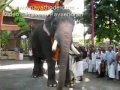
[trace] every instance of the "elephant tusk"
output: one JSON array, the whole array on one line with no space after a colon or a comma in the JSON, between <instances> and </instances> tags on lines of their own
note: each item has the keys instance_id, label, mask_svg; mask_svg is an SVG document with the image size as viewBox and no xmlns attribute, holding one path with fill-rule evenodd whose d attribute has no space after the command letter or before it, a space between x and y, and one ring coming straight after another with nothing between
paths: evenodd
<instances>
[{"instance_id":1,"label":"elephant tusk","mask_svg":"<svg viewBox=\"0 0 120 90\"><path fill-rule=\"evenodd\" d=\"M43 25L43 29L48 35L49 37L50 35L50 34L45 24Z\"/></svg>"},{"instance_id":2,"label":"elephant tusk","mask_svg":"<svg viewBox=\"0 0 120 90\"><path fill-rule=\"evenodd\" d=\"M78 50L75 48L73 44L71 44L71 50L76 54L80 54Z\"/></svg>"},{"instance_id":3,"label":"elephant tusk","mask_svg":"<svg viewBox=\"0 0 120 90\"><path fill-rule=\"evenodd\" d=\"M54 40L52 47L52 51L56 51L57 45L58 44L57 40Z\"/></svg>"}]
</instances>

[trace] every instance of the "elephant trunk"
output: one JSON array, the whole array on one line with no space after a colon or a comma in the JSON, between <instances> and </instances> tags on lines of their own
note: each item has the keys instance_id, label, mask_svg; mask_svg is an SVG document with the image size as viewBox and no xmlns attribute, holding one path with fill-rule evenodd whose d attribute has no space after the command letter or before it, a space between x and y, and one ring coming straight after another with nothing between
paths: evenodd
<instances>
[{"instance_id":1,"label":"elephant trunk","mask_svg":"<svg viewBox=\"0 0 120 90\"><path fill-rule=\"evenodd\" d=\"M61 50L60 53L60 60L59 64L60 62L60 68L59 79L58 82L59 80L58 84L58 88L62 87L65 85L66 73L68 61L69 50L71 43L71 42L69 39L68 41L66 37L65 41L64 39L62 43L63 43L63 44L60 50ZM58 90L59 90L60 89L58 89Z\"/></svg>"},{"instance_id":2,"label":"elephant trunk","mask_svg":"<svg viewBox=\"0 0 120 90\"><path fill-rule=\"evenodd\" d=\"M60 69L59 77L58 81L58 85L57 90L62 90L63 86L64 88L66 76L66 71L68 62L69 50L71 45L72 39L72 27L67 27L69 28L65 27L63 29L62 27L62 32L58 32L61 30L57 30L57 37L56 35L58 43L60 47L60 55L59 59L60 61L59 62L60 66L59 70Z\"/></svg>"}]
</instances>

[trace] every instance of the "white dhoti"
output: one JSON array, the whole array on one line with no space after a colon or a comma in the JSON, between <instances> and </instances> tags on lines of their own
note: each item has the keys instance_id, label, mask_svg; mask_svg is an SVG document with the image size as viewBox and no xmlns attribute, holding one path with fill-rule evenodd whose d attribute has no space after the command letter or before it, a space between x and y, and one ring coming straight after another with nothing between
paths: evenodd
<instances>
[{"instance_id":1,"label":"white dhoti","mask_svg":"<svg viewBox=\"0 0 120 90\"><path fill-rule=\"evenodd\" d=\"M108 74L109 78L115 78L115 68L114 64L110 64L112 65L107 65L108 69Z\"/></svg>"},{"instance_id":2,"label":"white dhoti","mask_svg":"<svg viewBox=\"0 0 120 90\"><path fill-rule=\"evenodd\" d=\"M76 63L76 76L75 74L76 77L83 76L84 73L82 72L84 71L83 66L83 61L79 61L77 62Z\"/></svg>"},{"instance_id":3,"label":"white dhoti","mask_svg":"<svg viewBox=\"0 0 120 90\"><path fill-rule=\"evenodd\" d=\"M87 59L83 59L82 62L83 60L83 70L89 69L88 68L88 64Z\"/></svg>"},{"instance_id":4,"label":"white dhoti","mask_svg":"<svg viewBox=\"0 0 120 90\"><path fill-rule=\"evenodd\" d=\"M88 72L92 72L92 60L90 58L88 61Z\"/></svg>"},{"instance_id":5,"label":"white dhoti","mask_svg":"<svg viewBox=\"0 0 120 90\"><path fill-rule=\"evenodd\" d=\"M74 56L69 55L69 69L72 73L74 77L76 74L76 62L74 60Z\"/></svg>"},{"instance_id":6,"label":"white dhoti","mask_svg":"<svg viewBox=\"0 0 120 90\"><path fill-rule=\"evenodd\" d=\"M100 75L100 68L101 60L97 59L96 62L96 70Z\"/></svg>"},{"instance_id":7,"label":"white dhoti","mask_svg":"<svg viewBox=\"0 0 120 90\"><path fill-rule=\"evenodd\" d=\"M120 69L120 64L118 64L117 66L117 70L119 73Z\"/></svg>"},{"instance_id":8,"label":"white dhoti","mask_svg":"<svg viewBox=\"0 0 120 90\"><path fill-rule=\"evenodd\" d=\"M74 56L70 56L69 59L69 68L71 72L72 72L74 77L76 78L80 76L83 76L83 61L81 61L75 62L74 60Z\"/></svg>"},{"instance_id":9,"label":"white dhoti","mask_svg":"<svg viewBox=\"0 0 120 90\"><path fill-rule=\"evenodd\" d=\"M96 68L96 60L92 59L92 60L88 58L87 57L88 61L88 72L95 72L96 70L95 66Z\"/></svg>"},{"instance_id":10,"label":"white dhoti","mask_svg":"<svg viewBox=\"0 0 120 90\"><path fill-rule=\"evenodd\" d=\"M92 72L96 72L96 60L92 60Z\"/></svg>"}]
</instances>

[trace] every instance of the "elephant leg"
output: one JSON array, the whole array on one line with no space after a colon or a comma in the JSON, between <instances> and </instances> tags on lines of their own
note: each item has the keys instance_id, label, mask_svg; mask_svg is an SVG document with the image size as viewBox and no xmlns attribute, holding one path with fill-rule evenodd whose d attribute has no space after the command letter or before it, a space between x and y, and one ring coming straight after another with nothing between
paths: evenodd
<instances>
[{"instance_id":1,"label":"elephant leg","mask_svg":"<svg viewBox=\"0 0 120 90\"><path fill-rule=\"evenodd\" d=\"M55 62L52 58L53 55L52 48L51 38L47 37L43 37L45 38L41 38L42 42L41 40L42 44L41 42L42 50L42 51L47 60L48 70L48 78L47 85L50 86L57 86L57 84L55 78Z\"/></svg>"},{"instance_id":2,"label":"elephant leg","mask_svg":"<svg viewBox=\"0 0 120 90\"><path fill-rule=\"evenodd\" d=\"M69 84L70 82L70 78L69 65L69 60L67 64L66 77L65 84Z\"/></svg>"},{"instance_id":3,"label":"elephant leg","mask_svg":"<svg viewBox=\"0 0 120 90\"><path fill-rule=\"evenodd\" d=\"M71 77L69 67L69 59L68 61L66 73L66 77L65 84L66 87L73 87L73 84L71 82Z\"/></svg>"},{"instance_id":4,"label":"elephant leg","mask_svg":"<svg viewBox=\"0 0 120 90\"><path fill-rule=\"evenodd\" d=\"M57 85L57 83L55 79L55 61L51 59L49 59L47 60L48 68L48 78L47 85L51 87L56 87Z\"/></svg>"},{"instance_id":5,"label":"elephant leg","mask_svg":"<svg viewBox=\"0 0 120 90\"><path fill-rule=\"evenodd\" d=\"M34 64L33 73L32 74L33 78L37 78L43 76L43 60L42 62L41 58L38 57L34 57Z\"/></svg>"}]
</instances>

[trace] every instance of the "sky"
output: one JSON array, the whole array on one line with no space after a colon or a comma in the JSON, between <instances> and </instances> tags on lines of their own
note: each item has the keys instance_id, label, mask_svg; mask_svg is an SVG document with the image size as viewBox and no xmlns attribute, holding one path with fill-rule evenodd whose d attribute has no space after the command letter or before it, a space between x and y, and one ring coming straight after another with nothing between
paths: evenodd
<instances>
[{"instance_id":1,"label":"sky","mask_svg":"<svg viewBox=\"0 0 120 90\"><path fill-rule=\"evenodd\" d=\"M27 7L27 4L28 0L14 0L10 5L14 7L19 7L21 12L26 13L42 14L45 13L43 14L48 14L52 12L51 10L45 11L37 11L31 10L31 9ZM65 5L65 7L70 8L72 7L71 11L74 13L78 14L82 14L84 10L84 0L72 0L69 4ZM83 39L84 27L83 25L79 23L80 24L76 24L74 28L73 37L76 37L74 38L79 37L81 39ZM50 2L54 2L57 0L35 0L38 1Z\"/></svg>"}]
</instances>

